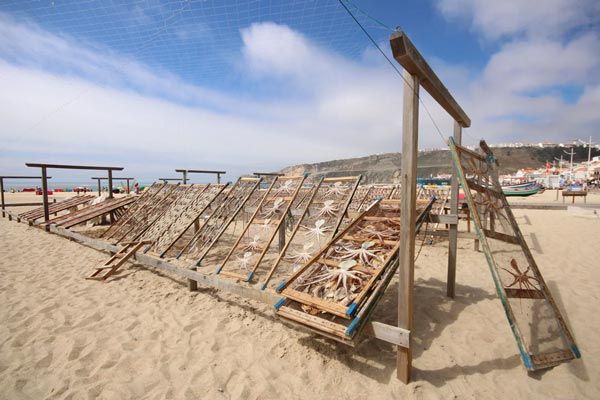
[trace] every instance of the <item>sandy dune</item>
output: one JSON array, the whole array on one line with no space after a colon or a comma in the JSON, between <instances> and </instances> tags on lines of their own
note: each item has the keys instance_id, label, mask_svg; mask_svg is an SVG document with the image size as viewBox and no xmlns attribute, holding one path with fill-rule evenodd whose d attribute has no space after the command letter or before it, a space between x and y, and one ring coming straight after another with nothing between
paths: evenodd
<instances>
[{"instance_id":1,"label":"sandy dune","mask_svg":"<svg viewBox=\"0 0 600 400\"><path fill-rule=\"evenodd\" d=\"M0 222L0 399L201 399L359 398L472 399L505 398L600 399L600 316L595 312L600 305L598 287L599 275L600 216L562 211L515 210L517 218L556 299L566 314L584 358L529 377L517 354L517 350L482 253L475 253L471 240L460 240L457 297L454 301L445 297L446 243L425 247L417 261L414 366L414 382L406 386L395 379L395 350L385 343L370 338L354 350L289 328L274 318L270 307L209 290L190 293L182 281L131 265L107 284L82 279L107 255L34 228L1 218ZM376 320L395 321L395 285L391 285L377 311Z\"/></svg>"}]
</instances>

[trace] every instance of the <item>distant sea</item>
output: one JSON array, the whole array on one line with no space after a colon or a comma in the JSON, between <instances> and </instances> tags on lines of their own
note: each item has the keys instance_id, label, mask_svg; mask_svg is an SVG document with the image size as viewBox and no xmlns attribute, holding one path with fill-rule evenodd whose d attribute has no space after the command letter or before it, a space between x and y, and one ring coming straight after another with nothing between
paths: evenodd
<instances>
[{"instance_id":1,"label":"distant sea","mask_svg":"<svg viewBox=\"0 0 600 400\"><path fill-rule=\"evenodd\" d=\"M48 183L49 189L63 189L66 191L70 191L76 187L86 187L93 191L97 190L97 182L83 181L54 181L49 178ZM4 179L4 190L9 191L13 189L17 191L20 191L25 188L36 188L42 185L41 180L32 179L30 180L20 180ZM113 181L113 188L126 187L126 181ZM135 181L142 187L151 185L153 181ZM103 188L107 188L107 182L103 180L102 185ZM133 189L134 182L130 180L131 189Z\"/></svg>"}]
</instances>

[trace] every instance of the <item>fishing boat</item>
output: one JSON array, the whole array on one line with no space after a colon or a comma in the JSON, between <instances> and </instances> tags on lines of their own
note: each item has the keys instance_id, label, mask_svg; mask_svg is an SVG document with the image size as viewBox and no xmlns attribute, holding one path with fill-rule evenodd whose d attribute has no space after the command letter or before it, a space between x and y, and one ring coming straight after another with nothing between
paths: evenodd
<instances>
[{"instance_id":1,"label":"fishing boat","mask_svg":"<svg viewBox=\"0 0 600 400\"><path fill-rule=\"evenodd\" d=\"M541 186L536 182L527 182L520 184L512 185L508 185L502 186L503 193L507 196L514 196L525 197L530 196L536 194L541 191Z\"/></svg>"}]
</instances>

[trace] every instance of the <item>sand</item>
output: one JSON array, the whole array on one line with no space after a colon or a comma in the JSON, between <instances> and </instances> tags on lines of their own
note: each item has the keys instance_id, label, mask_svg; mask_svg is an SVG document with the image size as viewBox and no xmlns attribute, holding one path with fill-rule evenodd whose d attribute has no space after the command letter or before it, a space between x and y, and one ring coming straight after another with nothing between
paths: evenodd
<instances>
[{"instance_id":1,"label":"sand","mask_svg":"<svg viewBox=\"0 0 600 400\"><path fill-rule=\"evenodd\" d=\"M496 296L484 256L474 250L471 240L459 240L456 300L445 298L446 242L424 247L417 261L416 282L413 383L405 386L395 378L395 349L383 342L370 338L354 349L291 329L276 320L270 307L207 289L189 293L184 281L129 264L117 278L107 283L83 280L95 265L107 259L107 255L25 225L0 218L0 399L283 399L306 398L386 399L391 398L426 399L550 398L555 399L600 398L600 357L599 268L600 217L591 213L579 214L567 211L514 210L518 220L545 277L578 342L584 358L529 376L523 367L501 305ZM376 320L395 321L395 285L391 284L377 311Z\"/></svg>"}]
</instances>

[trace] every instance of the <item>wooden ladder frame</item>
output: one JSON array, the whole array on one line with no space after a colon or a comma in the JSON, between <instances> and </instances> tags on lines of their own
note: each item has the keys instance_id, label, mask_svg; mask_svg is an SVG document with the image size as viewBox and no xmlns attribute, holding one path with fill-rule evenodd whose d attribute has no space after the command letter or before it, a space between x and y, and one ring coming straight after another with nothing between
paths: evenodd
<instances>
[{"instance_id":1,"label":"wooden ladder frame","mask_svg":"<svg viewBox=\"0 0 600 400\"><path fill-rule=\"evenodd\" d=\"M119 268L140 250L142 246L150 244L150 241L142 241L138 242L129 242L104 263L96 268L96 271L85 279L89 280L105 281L111 276L115 274ZM100 274L106 270L109 270L102 275Z\"/></svg>"}]
</instances>

